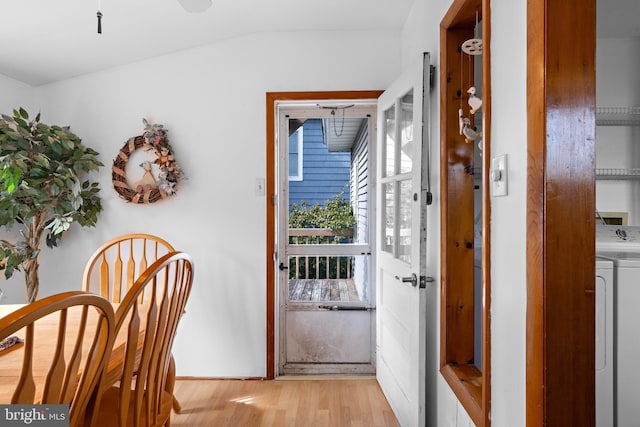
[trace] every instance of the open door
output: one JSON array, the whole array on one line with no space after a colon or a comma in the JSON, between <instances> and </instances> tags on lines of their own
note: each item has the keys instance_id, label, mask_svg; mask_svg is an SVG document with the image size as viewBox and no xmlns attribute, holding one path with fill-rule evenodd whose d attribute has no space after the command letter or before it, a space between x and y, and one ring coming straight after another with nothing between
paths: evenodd
<instances>
[{"instance_id":1,"label":"open door","mask_svg":"<svg viewBox=\"0 0 640 427\"><path fill-rule=\"evenodd\" d=\"M426 301L426 283L432 280L426 276L426 212L431 200L428 171L429 141L428 123L430 62L429 54L425 52L423 61L410 68L381 95L378 102L377 210L379 214L377 218L377 378L401 425L406 426L421 426L425 424Z\"/></svg>"},{"instance_id":2,"label":"open door","mask_svg":"<svg viewBox=\"0 0 640 427\"><path fill-rule=\"evenodd\" d=\"M325 374L375 374L375 296L373 284L373 259L372 252L373 228L372 189L374 159L371 150L375 137L376 100L335 100L284 102L277 106L278 128L278 183L277 238L279 339L278 375Z\"/></svg>"}]
</instances>

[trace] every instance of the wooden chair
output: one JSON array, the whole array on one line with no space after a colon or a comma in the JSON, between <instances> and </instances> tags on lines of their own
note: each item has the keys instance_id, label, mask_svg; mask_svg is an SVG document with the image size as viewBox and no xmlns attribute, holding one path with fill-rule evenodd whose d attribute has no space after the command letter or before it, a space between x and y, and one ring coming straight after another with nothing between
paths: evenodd
<instances>
[{"instance_id":1,"label":"wooden chair","mask_svg":"<svg viewBox=\"0 0 640 427\"><path fill-rule=\"evenodd\" d=\"M21 373L16 375L14 391L10 402L2 403L21 404L70 404L70 426L84 426L87 409L93 393L97 390L98 380L109 358L114 338L115 317L112 305L103 297L78 291L72 291L46 297L23 307L0 319L0 341L17 333L24 337L24 343L4 351L21 351L23 363ZM59 317L57 321L47 323L48 327L37 321L48 315ZM38 345L42 340L47 343ZM4 377L3 381L11 381Z\"/></svg>"},{"instance_id":2,"label":"wooden chair","mask_svg":"<svg viewBox=\"0 0 640 427\"><path fill-rule=\"evenodd\" d=\"M155 261L163 255L176 250L167 241L155 235L140 233L124 234L106 242L96 250L87 262L83 275L82 290L100 294L112 302L119 303L138 277Z\"/></svg>"},{"instance_id":3,"label":"wooden chair","mask_svg":"<svg viewBox=\"0 0 640 427\"><path fill-rule=\"evenodd\" d=\"M116 237L106 242L95 251L87 262L83 275L82 290L98 293L114 303L119 303L138 277L155 261L162 256L175 250L173 246L160 237L151 234L139 233L132 233ZM170 377L173 381L167 383L169 391L173 392L175 376L175 363L172 357L170 365ZM172 406L175 412L179 413L181 409L179 402L174 398Z\"/></svg>"},{"instance_id":4,"label":"wooden chair","mask_svg":"<svg viewBox=\"0 0 640 427\"><path fill-rule=\"evenodd\" d=\"M167 376L171 359L171 349L174 337L192 287L193 277L193 264L189 255L181 252L171 252L161 257L142 273L125 296L116 312L116 334L125 327L128 335L119 385L102 390L99 406L93 426L169 426L173 394L166 388Z\"/></svg>"}]
</instances>

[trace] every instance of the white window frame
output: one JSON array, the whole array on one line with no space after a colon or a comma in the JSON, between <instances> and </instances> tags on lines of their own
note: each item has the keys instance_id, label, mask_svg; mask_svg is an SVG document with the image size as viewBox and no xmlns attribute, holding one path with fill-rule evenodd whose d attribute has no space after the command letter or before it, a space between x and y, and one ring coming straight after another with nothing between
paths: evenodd
<instances>
[{"instance_id":1,"label":"white window frame","mask_svg":"<svg viewBox=\"0 0 640 427\"><path fill-rule=\"evenodd\" d=\"M303 134L303 126L301 126L294 132L298 139L298 149L297 158L298 162L297 173L296 175L289 175L289 181L303 181L303 143L304 139ZM289 142L294 135L291 135L289 140Z\"/></svg>"}]
</instances>

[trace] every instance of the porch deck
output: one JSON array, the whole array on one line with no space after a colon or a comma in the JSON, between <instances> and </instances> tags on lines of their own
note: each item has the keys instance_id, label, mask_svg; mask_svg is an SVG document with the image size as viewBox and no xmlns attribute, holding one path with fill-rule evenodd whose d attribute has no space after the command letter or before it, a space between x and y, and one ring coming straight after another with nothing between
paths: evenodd
<instances>
[{"instance_id":1,"label":"porch deck","mask_svg":"<svg viewBox=\"0 0 640 427\"><path fill-rule=\"evenodd\" d=\"M360 300L355 284L354 280L350 278L343 278L339 279L289 279L289 301L313 302L336 301L347 302Z\"/></svg>"}]
</instances>

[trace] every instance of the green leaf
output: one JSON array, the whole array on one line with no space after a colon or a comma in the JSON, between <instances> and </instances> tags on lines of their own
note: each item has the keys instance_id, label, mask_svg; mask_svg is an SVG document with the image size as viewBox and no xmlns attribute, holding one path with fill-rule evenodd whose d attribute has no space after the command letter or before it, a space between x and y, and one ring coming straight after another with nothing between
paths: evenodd
<instances>
[{"instance_id":1,"label":"green leaf","mask_svg":"<svg viewBox=\"0 0 640 427\"><path fill-rule=\"evenodd\" d=\"M9 167L4 169L0 173L0 182L3 184L0 186L0 190L6 191L9 195L14 192L22 177L22 174L20 169L16 167Z\"/></svg>"},{"instance_id":2,"label":"green leaf","mask_svg":"<svg viewBox=\"0 0 640 427\"><path fill-rule=\"evenodd\" d=\"M34 157L34 162L40 166L44 167L45 168L49 168L50 164L49 160L46 156L42 155L37 155L39 156Z\"/></svg>"},{"instance_id":3,"label":"green leaf","mask_svg":"<svg viewBox=\"0 0 640 427\"><path fill-rule=\"evenodd\" d=\"M56 141L52 143L51 142L50 147L55 154L62 154L63 150L63 148L59 142Z\"/></svg>"},{"instance_id":4,"label":"green leaf","mask_svg":"<svg viewBox=\"0 0 640 427\"><path fill-rule=\"evenodd\" d=\"M20 127L24 128L28 128L28 124L26 121L19 117L17 117L14 120Z\"/></svg>"}]
</instances>

